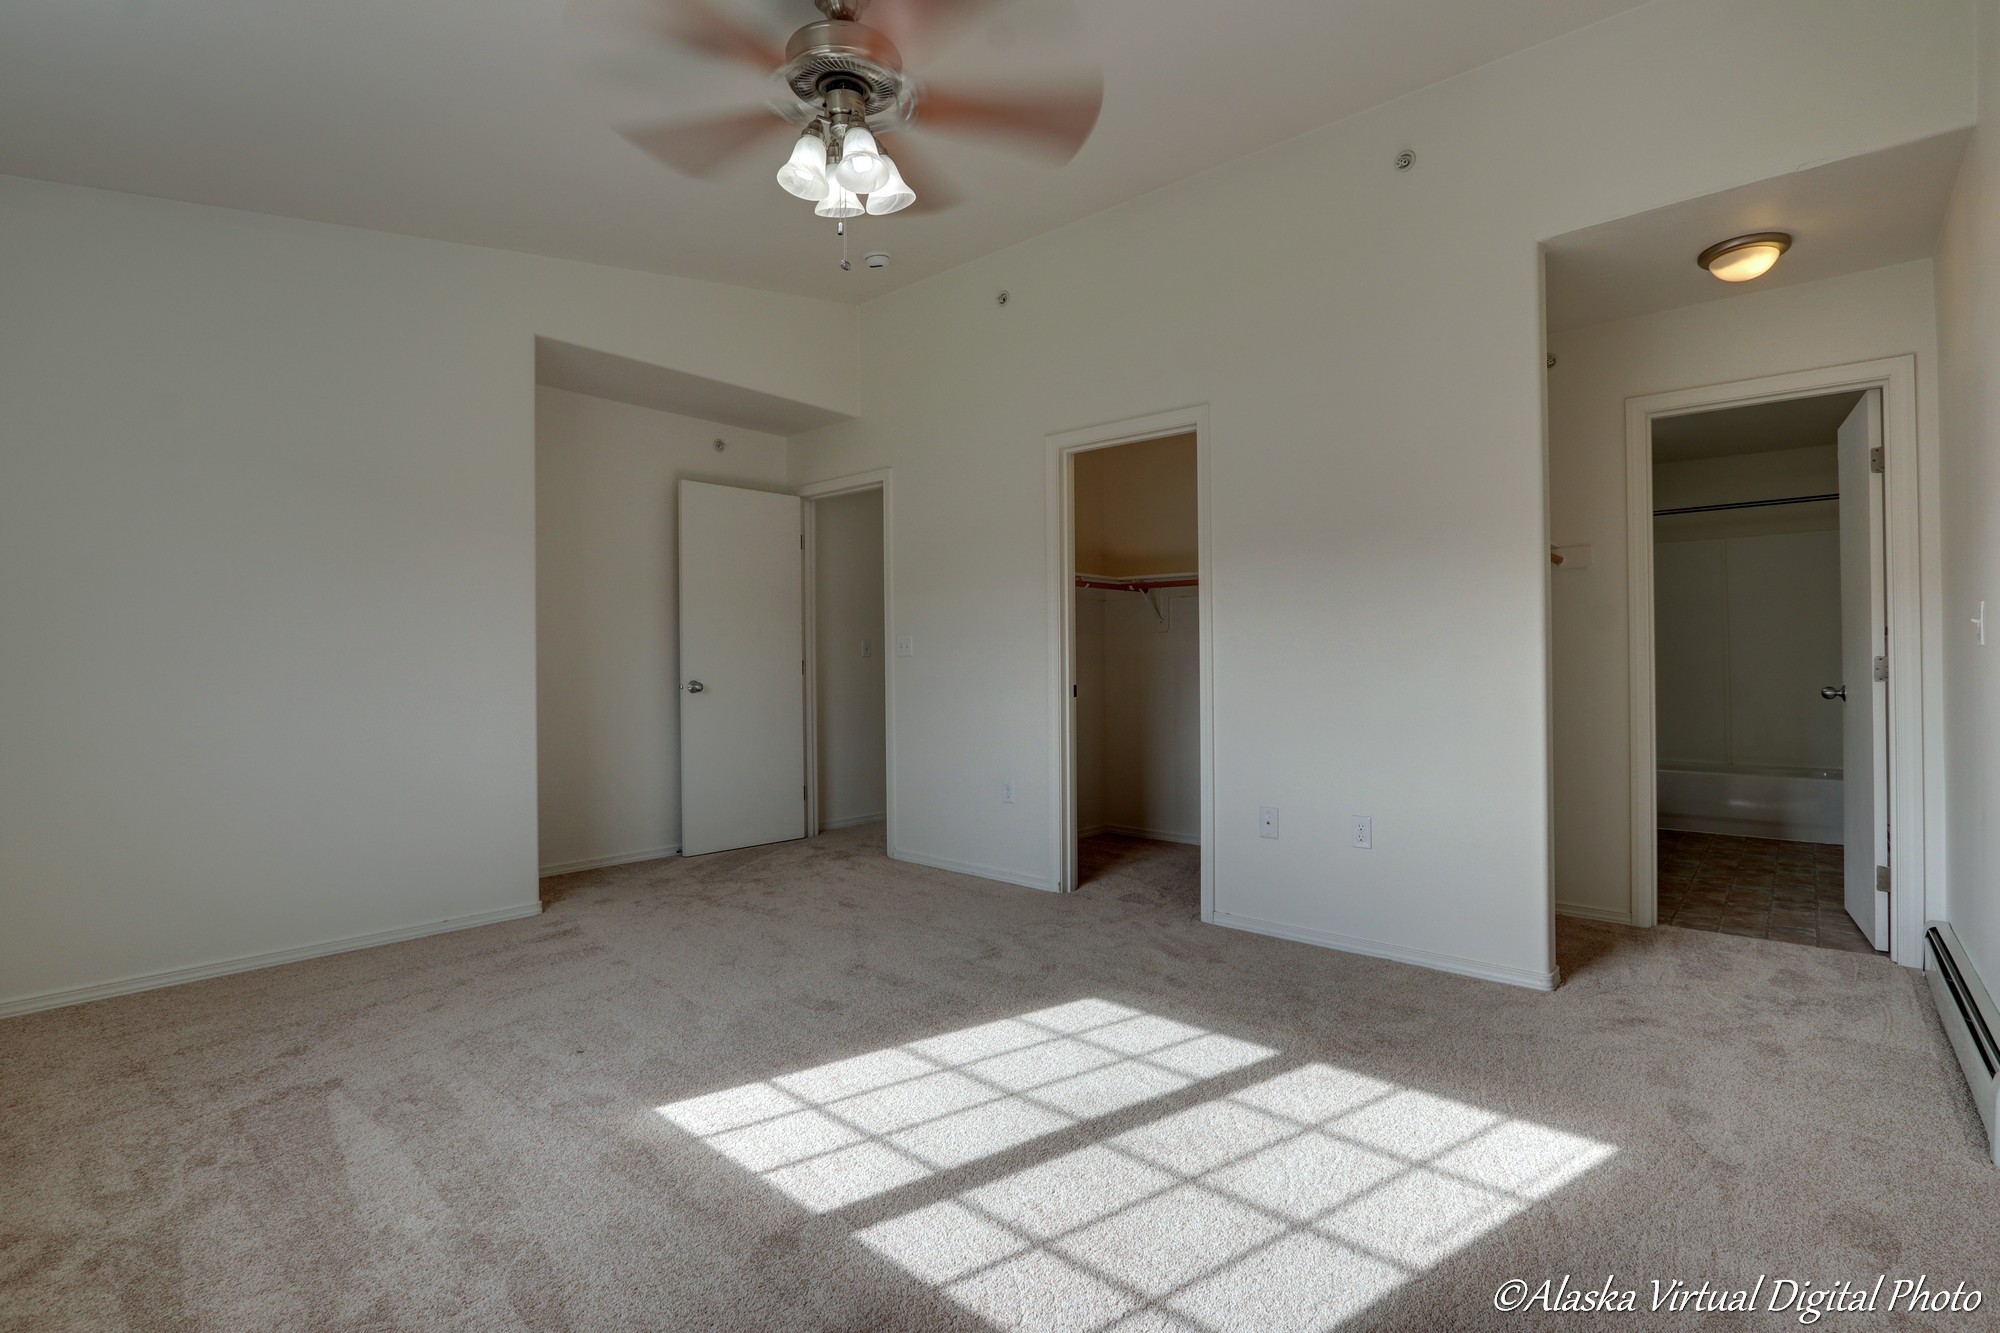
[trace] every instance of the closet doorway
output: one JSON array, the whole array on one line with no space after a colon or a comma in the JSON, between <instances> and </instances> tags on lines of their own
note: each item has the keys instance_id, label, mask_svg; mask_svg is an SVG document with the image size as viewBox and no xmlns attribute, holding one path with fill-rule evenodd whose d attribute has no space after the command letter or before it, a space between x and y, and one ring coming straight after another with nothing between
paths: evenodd
<instances>
[{"instance_id":1,"label":"closet doorway","mask_svg":"<svg viewBox=\"0 0 2000 1333\"><path fill-rule=\"evenodd\" d=\"M850 829L886 855L891 818L890 752L889 527L887 474L873 474L805 487L806 624L807 836Z\"/></svg>"},{"instance_id":2,"label":"closet doorway","mask_svg":"<svg viewBox=\"0 0 2000 1333\"><path fill-rule=\"evenodd\" d=\"M1211 915L1208 795L1208 601L1204 587L1203 452L1199 423L1190 419L1174 429L1082 442L1055 453L1062 508L1060 701L1063 720L1061 886L1069 890L1141 893L1184 901L1190 914Z\"/></svg>"}]
</instances>

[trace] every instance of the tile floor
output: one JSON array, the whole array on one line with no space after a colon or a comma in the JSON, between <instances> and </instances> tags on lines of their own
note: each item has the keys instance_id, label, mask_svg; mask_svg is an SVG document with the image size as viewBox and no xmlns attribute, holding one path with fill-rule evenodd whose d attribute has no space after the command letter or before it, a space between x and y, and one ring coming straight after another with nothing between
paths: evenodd
<instances>
[{"instance_id":1,"label":"tile floor","mask_svg":"<svg viewBox=\"0 0 2000 1333\"><path fill-rule=\"evenodd\" d=\"M1659 836L1659 920L1664 924L1860 952L1876 952L1842 907L1842 848L1836 846L1662 830Z\"/></svg>"}]
</instances>

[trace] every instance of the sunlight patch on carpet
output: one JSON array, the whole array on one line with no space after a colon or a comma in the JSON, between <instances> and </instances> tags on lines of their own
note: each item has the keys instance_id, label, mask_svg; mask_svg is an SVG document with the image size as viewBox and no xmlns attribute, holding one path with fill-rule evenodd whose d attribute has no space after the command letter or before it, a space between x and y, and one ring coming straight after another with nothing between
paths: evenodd
<instances>
[{"instance_id":1,"label":"sunlight patch on carpet","mask_svg":"<svg viewBox=\"0 0 2000 1333\"><path fill-rule=\"evenodd\" d=\"M858 1230L863 1245L996 1328L1100 1333L1330 1330L1615 1154L1611 1145L1318 1062L1264 1078ZM1275 1058L1277 1050L1099 999L1077 1001L657 1107L659 1115L816 1214L846 1207Z\"/></svg>"},{"instance_id":2,"label":"sunlight patch on carpet","mask_svg":"<svg viewBox=\"0 0 2000 1333\"><path fill-rule=\"evenodd\" d=\"M998 1328L1105 1330L1329 1330L1614 1154L1612 1146L1318 1063L1298 1068L861 1231L863 1243Z\"/></svg>"},{"instance_id":3,"label":"sunlight patch on carpet","mask_svg":"<svg viewBox=\"0 0 2000 1333\"><path fill-rule=\"evenodd\" d=\"M1101 1000L1089 998L657 1107L657 1113L816 1213L841 1208L944 1170L961 1167L1059 1131L1273 1057L1275 1050Z\"/></svg>"}]
</instances>

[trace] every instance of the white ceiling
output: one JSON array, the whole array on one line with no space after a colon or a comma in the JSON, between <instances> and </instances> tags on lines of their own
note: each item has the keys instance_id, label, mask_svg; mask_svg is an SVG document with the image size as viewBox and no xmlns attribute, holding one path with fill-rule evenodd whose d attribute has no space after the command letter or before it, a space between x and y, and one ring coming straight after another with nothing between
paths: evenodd
<instances>
[{"instance_id":1,"label":"white ceiling","mask_svg":"<svg viewBox=\"0 0 2000 1333\"><path fill-rule=\"evenodd\" d=\"M1651 430L1655 463L1672 463L1767 452L1835 446L1839 427L1861 396L1859 390L1655 419Z\"/></svg>"},{"instance_id":2,"label":"white ceiling","mask_svg":"<svg viewBox=\"0 0 2000 1333\"><path fill-rule=\"evenodd\" d=\"M1639 4L1642 0L1015 0L917 70L938 82L1002 84L1091 57L1105 69L1106 100L1098 131L1074 162L1060 169L935 137L928 146L969 200L949 213L860 220L854 251L890 250L889 270L840 272L834 230L771 181L783 146L716 184L682 180L629 146L608 128L612 117L711 111L760 100L755 75L703 64L632 39L609 49L601 27L580 40L558 0L9 0L0 7L0 172L848 300L863 300ZM782 33L816 16L809 0L715 0Z\"/></svg>"},{"instance_id":3,"label":"white ceiling","mask_svg":"<svg viewBox=\"0 0 2000 1333\"><path fill-rule=\"evenodd\" d=\"M1547 327L1554 332L1932 256L1970 131L1959 131L1781 176L1570 233L1546 242ZM1794 246L1768 274L1745 284L1722 283L1697 265L1697 256L1711 244L1736 235L1776 229L1793 234Z\"/></svg>"}]
</instances>

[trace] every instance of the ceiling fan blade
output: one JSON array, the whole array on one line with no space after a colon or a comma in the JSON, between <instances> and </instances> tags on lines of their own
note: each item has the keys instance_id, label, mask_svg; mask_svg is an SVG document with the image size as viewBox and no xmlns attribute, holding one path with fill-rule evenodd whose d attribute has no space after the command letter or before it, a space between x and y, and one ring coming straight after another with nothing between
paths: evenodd
<instances>
[{"instance_id":1,"label":"ceiling fan blade","mask_svg":"<svg viewBox=\"0 0 2000 1333\"><path fill-rule=\"evenodd\" d=\"M953 207L962 201L962 196L948 185L936 171L930 159L909 134L881 135L886 150L916 197L907 211L914 213L934 213Z\"/></svg>"},{"instance_id":2,"label":"ceiling fan blade","mask_svg":"<svg viewBox=\"0 0 2000 1333\"><path fill-rule=\"evenodd\" d=\"M710 55L748 65L762 74L770 74L786 62L784 43L714 7L708 0L648 0L656 11L649 25L669 39Z\"/></svg>"},{"instance_id":3,"label":"ceiling fan blade","mask_svg":"<svg viewBox=\"0 0 2000 1333\"><path fill-rule=\"evenodd\" d=\"M923 128L949 132L972 132L1011 138L1065 162L1072 158L1092 133L1101 109L1103 92L1101 80L1056 90L1025 90L1012 94L959 94L926 86L917 98L914 122Z\"/></svg>"},{"instance_id":4,"label":"ceiling fan blade","mask_svg":"<svg viewBox=\"0 0 2000 1333\"><path fill-rule=\"evenodd\" d=\"M956 31L1002 4L1005 0L869 0L862 16L865 22L882 30L906 56L934 51Z\"/></svg>"},{"instance_id":5,"label":"ceiling fan blade","mask_svg":"<svg viewBox=\"0 0 2000 1333\"><path fill-rule=\"evenodd\" d=\"M796 129L767 108L762 107L709 118L620 128L620 135L661 162L690 176L708 176L762 141Z\"/></svg>"}]
</instances>

